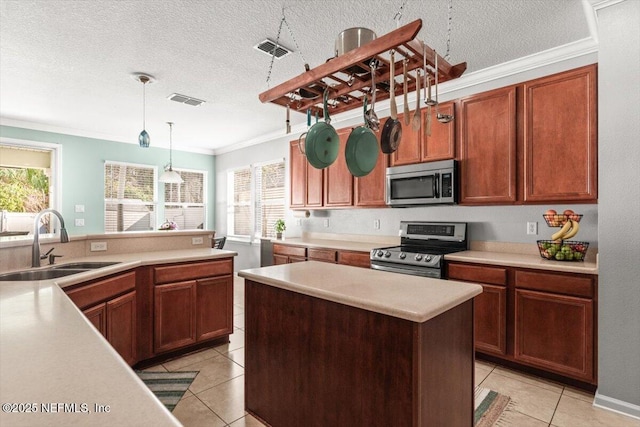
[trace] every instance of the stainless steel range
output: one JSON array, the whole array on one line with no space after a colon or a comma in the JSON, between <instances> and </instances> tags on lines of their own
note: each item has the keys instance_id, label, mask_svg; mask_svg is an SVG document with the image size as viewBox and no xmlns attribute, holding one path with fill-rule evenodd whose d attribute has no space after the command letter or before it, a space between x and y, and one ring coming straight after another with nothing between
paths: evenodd
<instances>
[{"instance_id":1,"label":"stainless steel range","mask_svg":"<svg viewBox=\"0 0 640 427\"><path fill-rule=\"evenodd\" d=\"M467 223L412 221L401 221L400 226L401 245L399 246L373 249L370 254L371 266L374 269L435 278L442 278L443 258L445 254L462 251L468 249L467 228Z\"/></svg>"}]
</instances>

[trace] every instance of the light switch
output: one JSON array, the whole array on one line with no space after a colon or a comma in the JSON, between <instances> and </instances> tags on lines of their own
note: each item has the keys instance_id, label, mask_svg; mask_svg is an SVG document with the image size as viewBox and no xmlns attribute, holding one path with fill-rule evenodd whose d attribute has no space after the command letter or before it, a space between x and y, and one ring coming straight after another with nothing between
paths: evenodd
<instances>
[{"instance_id":1,"label":"light switch","mask_svg":"<svg viewBox=\"0 0 640 427\"><path fill-rule=\"evenodd\" d=\"M79 218L75 219L75 226L79 227L83 227L85 224L84 219L82 218Z\"/></svg>"}]
</instances>

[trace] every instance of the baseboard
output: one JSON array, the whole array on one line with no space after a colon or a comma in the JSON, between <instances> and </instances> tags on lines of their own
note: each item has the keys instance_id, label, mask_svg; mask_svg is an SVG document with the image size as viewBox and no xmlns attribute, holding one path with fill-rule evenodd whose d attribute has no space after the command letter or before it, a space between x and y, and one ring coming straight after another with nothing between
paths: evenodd
<instances>
[{"instance_id":1,"label":"baseboard","mask_svg":"<svg viewBox=\"0 0 640 427\"><path fill-rule=\"evenodd\" d=\"M597 407L619 413L633 418L640 419L640 405L636 405L617 399L600 394L596 391L594 400L593 405Z\"/></svg>"}]
</instances>

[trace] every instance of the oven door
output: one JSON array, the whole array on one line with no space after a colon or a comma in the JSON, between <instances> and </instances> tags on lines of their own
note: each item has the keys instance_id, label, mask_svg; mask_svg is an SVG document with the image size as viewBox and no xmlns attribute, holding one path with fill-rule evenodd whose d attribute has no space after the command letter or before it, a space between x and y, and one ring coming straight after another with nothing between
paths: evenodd
<instances>
[{"instance_id":1,"label":"oven door","mask_svg":"<svg viewBox=\"0 0 640 427\"><path fill-rule=\"evenodd\" d=\"M433 278L442 278L442 268L433 268L421 266L416 266L400 264L396 264L385 262L380 262L375 260L371 260L371 268L378 270L391 272Z\"/></svg>"},{"instance_id":2,"label":"oven door","mask_svg":"<svg viewBox=\"0 0 640 427\"><path fill-rule=\"evenodd\" d=\"M421 171L402 173L391 173L388 171L386 177L386 192L387 204L391 206L401 206L440 203L440 173L432 171Z\"/></svg>"}]
</instances>

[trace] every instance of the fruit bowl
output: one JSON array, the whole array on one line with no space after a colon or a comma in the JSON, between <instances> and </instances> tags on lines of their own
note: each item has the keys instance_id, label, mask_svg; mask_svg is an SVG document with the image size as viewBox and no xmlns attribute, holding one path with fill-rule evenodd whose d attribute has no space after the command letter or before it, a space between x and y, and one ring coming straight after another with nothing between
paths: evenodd
<instances>
[{"instance_id":1,"label":"fruit bowl","mask_svg":"<svg viewBox=\"0 0 640 427\"><path fill-rule=\"evenodd\" d=\"M583 215L574 213L569 215L561 214L543 214L544 219L549 227L560 227L566 223L570 219L571 219L579 223Z\"/></svg>"},{"instance_id":2,"label":"fruit bowl","mask_svg":"<svg viewBox=\"0 0 640 427\"><path fill-rule=\"evenodd\" d=\"M589 244L588 242L578 241L565 241L543 240L538 240L537 242L539 251L542 258L551 260L562 261L584 261Z\"/></svg>"}]
</instances>

